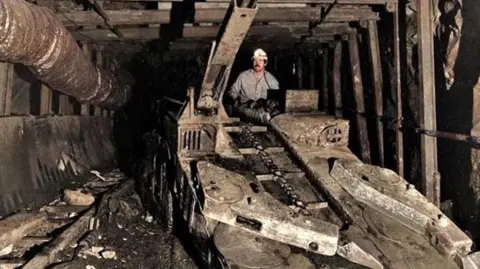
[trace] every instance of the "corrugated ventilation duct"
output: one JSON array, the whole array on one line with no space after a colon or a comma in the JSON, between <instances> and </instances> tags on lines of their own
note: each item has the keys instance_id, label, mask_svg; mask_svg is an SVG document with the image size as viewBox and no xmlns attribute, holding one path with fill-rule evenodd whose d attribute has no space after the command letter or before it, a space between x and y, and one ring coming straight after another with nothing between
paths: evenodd
<instances>
[{"instance_id":1,"label":"corrugated ventilation duct","mask_svg":"<svg viewBox=\"0 0 480 269\"><path fill-rule=\"evenodd\" d=\"M31 4L21 0L0 0L0 61L22 64L29 67L36 77L53 89L74 97L81 102L100 106L111 109L118 108L127 102L130 96L133 79L129 73L115 76L110 72L98 68L86 58L75 40L69 32L61 23L53 12L47 8Z\"/></svg>"}]
</instances>

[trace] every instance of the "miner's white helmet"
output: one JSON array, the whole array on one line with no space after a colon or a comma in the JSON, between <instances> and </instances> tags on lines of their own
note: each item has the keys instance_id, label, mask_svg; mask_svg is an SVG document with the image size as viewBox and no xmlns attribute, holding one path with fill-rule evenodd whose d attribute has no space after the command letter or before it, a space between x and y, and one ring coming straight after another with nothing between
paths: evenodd
<instances>
[{"instance_id":1,"label":"miner's white helmet","mask_svg":"<svg viewBox=\"0 0 480 269\"><path fill-rule=\"evenodd\" d=\"M268 60L267 54L263 49L259 48L260 49L256 49L254 52L252 59L256 59L258 58L262 59L266 61Z\"/></svg>"}]
</instances>

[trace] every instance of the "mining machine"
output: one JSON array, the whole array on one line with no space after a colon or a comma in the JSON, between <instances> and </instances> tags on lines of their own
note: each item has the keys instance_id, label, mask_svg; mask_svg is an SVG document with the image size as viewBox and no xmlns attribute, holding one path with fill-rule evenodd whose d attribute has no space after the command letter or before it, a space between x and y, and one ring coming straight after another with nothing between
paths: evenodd
<instances>
[{"instance_id":1,"label":"mining machine","mask_svg":"<svg viewBox=\"0 0 480 269\"><path fill-rule=\"evenodd\" d=\"M188 239L188 247L196 249L204 268L277 268L281 269L336 268L454 269L467 259L472 245L472 240L444 214L403 178L391 170L362 163L348 148L349 124L347 120L319 113L315 103L299 102L297 100L318 100L318 92L310 90L286 90L286 111L265 122L246 112L242 118L230 117L221 102L235 57L258 9L256 0L233 0L212 47L201 89L189 88L186 100L175 100L165 96L158 105L163 109L158 134L146 136L147 146L151 153L146 161L145 171L138 181L142 196L151 212L168 232L178 228Z\"/></svg>"}]
</instances>

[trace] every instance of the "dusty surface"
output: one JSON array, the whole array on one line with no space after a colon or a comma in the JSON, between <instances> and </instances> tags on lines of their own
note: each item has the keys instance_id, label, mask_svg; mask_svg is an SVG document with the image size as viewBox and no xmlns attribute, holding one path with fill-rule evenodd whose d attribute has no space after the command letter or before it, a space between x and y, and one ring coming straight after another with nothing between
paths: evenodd
<instances>
[{"instance_id":1,"label":"dusty surface","mask_svg":"<svg viewBox=\"0 0 480 269\"><path fill-rule=\"evenodd\" d=\"M145 214L139 205L135 195L121 199L118 212L110 214L104 214L99 230L89 235L87 239L82 242L88 241L88 246L82 249L76 248L78 253L73 261L57 265L52 268L91 269L111 268L166 269L181 269L198 268L187 254L178 240L174 236L164 233L160 226L152 221L150 216ZM68 253L64 253L64 258L71 259L73 250Z\"/></svg>"},{"instance_id":2,"label":"dusty surface","mask_svg":"<svg viewBox=\"0 0 480 269\"><path fill-rule=\"evenodd\" d=\"M38 211L32 211L28 214L20 213L0 222L0 227L5 231L7 245L2 247L0 241L0 268L18 268L23 265L29 268L54 268L89 269L112 268L134 268L183 269L198 268L189 257L176 237L166 233L162 229L144 209L139 197L134 190L134 182L118 171L114 171L101 175L97 171L92 171L93 176L81 188L63 191L64 195L53 201ZM83 197L88 197L88 203L79 203L83 206L73 205L68 205L74 193L74 198ZM12 233L7 231L15 232L14 236L7 237ZM88 227L95 228L88 232Z\"/></svg>"}]
</instances>

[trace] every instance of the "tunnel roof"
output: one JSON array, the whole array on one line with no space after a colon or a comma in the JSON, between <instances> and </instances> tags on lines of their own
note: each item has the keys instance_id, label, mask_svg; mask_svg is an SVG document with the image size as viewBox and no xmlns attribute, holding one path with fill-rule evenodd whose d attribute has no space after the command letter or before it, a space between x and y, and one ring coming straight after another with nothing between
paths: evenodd
<instances>
[{"instance_id":1,"label":"tunnel roof","mask_svg":"<svg viewBox=\"0 0 480 269\"><path fill-rule=\"evenodd\" d=\"M229 6L229 2L224 0L207 0L203 2L173 0L169 1L161 0L115 0L111 1L89 0L92 4L87 7L77 6L66 0L55 1L53 6L49 0L38 0L37 4L48 6L56 12L58 18L72 33L77 40L95 43L122 40L127 41L145 41L154 40L177 41L209 41L214 40ZM278 40L286 43L308 38L309 41L324 43L340 38L352 31L351 23L373 20L379 20L378 10L394 11L397 0L267 0L258 0L259 9L253 24L248 33L245 41L268 42ZM63 1L69 4L62 5Z\"/></svg>"}]
</instances>

